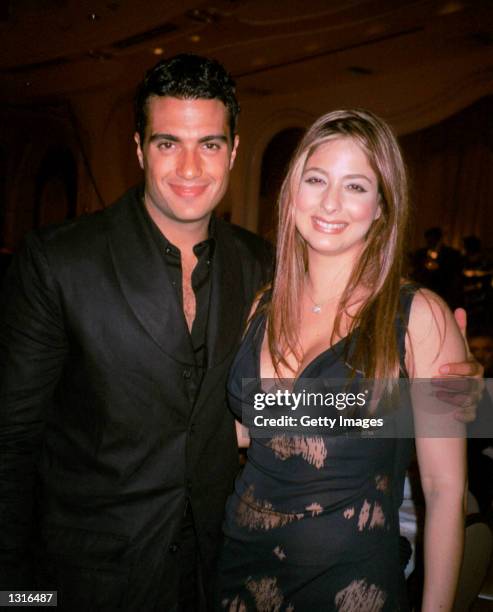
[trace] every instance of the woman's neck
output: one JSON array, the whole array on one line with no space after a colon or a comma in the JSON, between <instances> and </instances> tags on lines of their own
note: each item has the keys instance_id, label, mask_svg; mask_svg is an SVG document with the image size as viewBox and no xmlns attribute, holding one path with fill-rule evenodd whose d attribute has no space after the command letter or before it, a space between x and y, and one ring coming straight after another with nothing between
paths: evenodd
<instances>
[{"instance_id":1,"label":"woman's neck","mask_svg":"<svg viewBox=\"0 0 493 612\"><path fill-rule=\"evenodd\" d=\"M347 261L342 257L329 257L316 253L309 253L308 262L308 267L306 277L306 286L311 298L317 302L324 302L341 296L347 285L353 269L354 263L352 259Z\"/></svg>"}]
</instances>

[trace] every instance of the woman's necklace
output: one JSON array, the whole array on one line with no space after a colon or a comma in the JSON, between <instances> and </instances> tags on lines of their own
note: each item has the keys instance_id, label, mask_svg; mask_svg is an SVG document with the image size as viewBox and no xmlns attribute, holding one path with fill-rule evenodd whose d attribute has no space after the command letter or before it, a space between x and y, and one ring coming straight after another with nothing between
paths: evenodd
<instances>
[{"instance_id":1,"label":"woman's necklace","mask_svg":"<svg viewBox=\"0 0 493 612\"><path fill-rule=\"evenodd\" d=\"M316 302L313 298L309 290L306 281L305 286L306 293L308 297L312 304L310 311L316 314L321 314L323 308L335 300L340 298L340 295L336 296L333 296L326 300L322 302Z\"/></svg>"},{"instance_id":2,"label":"woman's necklace","mask_svg":"<svg viewBox=\"0 0 493 612\"><path fill-rule=\"evenodd\" d=\"M307 289L307 294L309 298L312 303L311 310L313 313L318 314L322 311L323 304L321 303L316 303L308 292L308 290Z\"/></svg>"}]
</instances>

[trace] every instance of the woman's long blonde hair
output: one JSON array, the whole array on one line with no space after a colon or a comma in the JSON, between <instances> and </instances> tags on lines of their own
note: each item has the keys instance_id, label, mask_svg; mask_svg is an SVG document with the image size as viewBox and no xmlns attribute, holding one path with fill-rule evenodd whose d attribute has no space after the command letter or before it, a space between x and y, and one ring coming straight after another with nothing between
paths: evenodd
<instances>
[{"instance_id":1,"label":"woman's long blonde hair","mask_svg":"<svg viewBox=\"0 0 493 612\"><path fill-rule=\"evenodd\" d=\"M300 183L307 161L316 149L328 141L338 138L350 138L361 147L378 179L381 213L369 229L362 253L353 270L339 302L331 340L342 336L341 319L348 310L353 292L358 288L370 289L370 296L350 319L348 334L358 328L351 349L351 365L353 369L363 371L368 378L395 379L399 371L399 359L395 322L398 311L408 213L408 196L406 171L396 138L387 124L369 111L357 109L346 109L331 112L318 119L305 134L293 157L281 189L278 204L278 228L276 254L276 267L271 297L267 307L268 344L275 370L278 376L280 365L291 370L286 357L292 353L300 364L302 360L299 338L299 314L308 259L306 245L295 225L295 203Z\"/></svg>"}]
</instances>

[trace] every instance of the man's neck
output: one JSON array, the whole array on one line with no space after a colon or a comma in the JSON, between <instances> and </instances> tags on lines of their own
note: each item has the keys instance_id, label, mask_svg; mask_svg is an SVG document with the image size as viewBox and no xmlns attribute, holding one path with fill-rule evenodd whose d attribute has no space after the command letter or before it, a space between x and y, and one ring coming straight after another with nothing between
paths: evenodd
<instances>
[{"instance_id":1,"label":"man's neck","mask_svg":"<svg viewBox=\"0 0 493 612\"><path fill-rule=\"evenodd\" d=\"M191 222L183 222L158 215L155 214L155 210L147 206L146 207L151 218L165 238L180 250L181 254L192 254L194 246L208 238L210 218L211 214L199 220Z\"/></svg>"},{"instance_id":2,"label":"man's neck","mask_svg":"<svg viewBox=\"0 0 493 612\"><path fill-rule=\"evenodd\" d=\"M169 242L179 249L183 257L192 256L194 246L208 238L208 231L209 221L207 221L202 228L197 228L196 232L193 228L181 228L183 227L176 228L167 226L164 228L157 226Z\"/></svg>"}]
</instances>

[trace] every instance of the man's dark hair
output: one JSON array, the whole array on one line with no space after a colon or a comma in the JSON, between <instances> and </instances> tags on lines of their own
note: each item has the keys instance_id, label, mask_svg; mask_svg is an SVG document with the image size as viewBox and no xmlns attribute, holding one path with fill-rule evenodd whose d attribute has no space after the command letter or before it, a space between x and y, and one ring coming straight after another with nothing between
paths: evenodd
<instances>
[{"instance_id":1,"label":"man's dark hair","mask_svg":"<svg viewBox=\"0 0 493 612\"><path fill-rule=\"evenodd\" d=\"M192 54L180 54L159 62L147 72L136 93L135 102L135 116L136 130L139 135L141 144L143 146L147 121L147 108L149 98L153 96L168 96L187 100L202 99L218 99L224 104L228 112L229 125L232 140L236 132L239 105L235 93L235 82L222 65L215 60Z\"/></svg>"}]
</instances>

